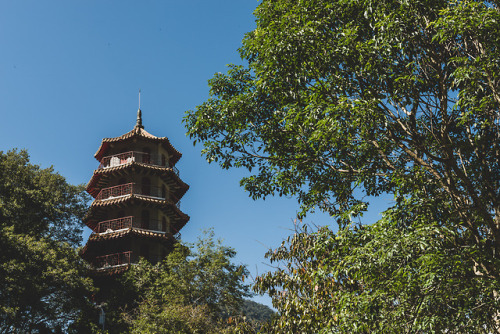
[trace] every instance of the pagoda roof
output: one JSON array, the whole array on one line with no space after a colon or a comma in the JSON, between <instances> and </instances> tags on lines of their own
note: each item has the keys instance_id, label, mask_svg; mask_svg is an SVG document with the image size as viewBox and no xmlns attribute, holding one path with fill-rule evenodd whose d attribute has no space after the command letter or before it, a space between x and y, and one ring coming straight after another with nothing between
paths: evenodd
<instances>
[{"instance_id":1,"label":"pagoda roof","mask_svg":"<svg viewBox=\"0 0 500 334\"><path fill-rule=\"evenodd\" d=\"M176 233L181 230L184 225L189 221L190 217L184 213L171 201L152 198L141 195L131 194L127 195L114 198L102 200L95 200L91 205L86 215L83 219L87 226L93 230L94 230L98 222L90 220L91 217L97 208L115 205L127 204L132 201L139 200L146 204L158 205L162 210L170 212L169 214L176 217L176 221L175 225Z\"/></svg>"},{"instance_id":2,"label":"pagoda roof","mask_svg":"<svg viewBox=\"0 0 500 334\"><path fill-rule=\"evenodd\" d=\"M160 239L166 242L174 242L175 240L171 233L163 233L141 229L135 228L132 227L107 233L91 234L86 244L79 252L80 256L87 258L92 258L88 253L93 244L108 240L117 239L129 236L137 236L141 237L150 238Z\"/></svg>"},{"instance_id":3,"label":"pagoda roof","mask_svg":"<svg viewBox=\"0 0 500 334\"><path fill-rule=\"evenodd\" d=\"M120 238L126 235L133 234L139 235L147 237L158 238L172 240L173 236L169 233L163 233L155 231L148 230L131 227L132 228L127 228L120 230L115 231L106 233L107 232L101 233L95 233L90 235L87 243L90 242L97 242L105 240Z\"/></svg>"},{"instance_id":4,"label":"pagoda roof","mask_svg":"<svg viewBox=\"0 0 500 334\"><path fill-rule=\"evenodd\" d=\"M103 138L99 148L95 154L95 158L99 161L104 157L111 143L119 142L129 140L134 138L138 138L143 139L154 142L160 142L167 151L173 155L169 158L173 166L183 155L173 147L167 137L157 137L149 133L141 126L136 125L132 130L118 137L108 138Z\"/></svg>"},{"instance_id":5,"label":"pagoda roof","mask_svg":"<svg viewBox=\"0 0 500 334\"><path fill-rule=\"evenodd\" d=\"M99 193L101 189L98 185L100 179L106 175L106 174L124 170L136 167L148 169L152 171L166 173L173 177L179 187L174 190L174 194L177 199L181 199L187 191L189 189L189 185L183 182L171 167L158 166L135 161L131 161L131 162L124 164L112 167L98 169L94 171L92 176L86 187L87 192L95 198Z\"/></svg>"}]
</instances>

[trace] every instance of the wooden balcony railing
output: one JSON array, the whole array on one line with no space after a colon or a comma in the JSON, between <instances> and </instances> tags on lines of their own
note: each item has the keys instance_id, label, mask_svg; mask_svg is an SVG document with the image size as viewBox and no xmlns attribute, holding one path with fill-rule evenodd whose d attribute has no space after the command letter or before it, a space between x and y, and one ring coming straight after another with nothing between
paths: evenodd
<instances>
[{"instance_id":1,"label":"wooden balcony railing","mask_svg":"<svg viewBox=\"0 0 500 334\"><path fill-rule=\"evenodd\" d=\"M149 197L165 199L166 197L166 190L161 188L145 184L128 183L112 187L102 189L96 198L98 200L102 200L109 199L132 194L140 195Z\"/></svg>"},{"instance_id":2,"label":"wooden balcony railing","mask_svg":"<svg viewBox=\"0 0 500 334\"><path fill-rule=\"evenodd\" d=\"M103 256L96 257L94 263L95 268L100 269L112 267L117 266L130 264L132 251L128 251L126 252L111 254Z\"/></svg>"},{"instance_id":3,"label":"wooden balcony railing","mask_svg":"<svg viewBox=\"0 0 500 334\"><path fill-rule=\"evenodd\" d=\"M133 194L138 195L149 197L151 198L166 199L166 189L149 185L132 183L128 183L120 185L106 188L104 188L100 191L95 200L103 200L110 199ZM176 207L180 209L180 202L175 196L171 195L171 200L176 203Z\"/></svg>"},{"instance_id":4,"label":"wooden balcony railing","mask_svg":"<svg viewBox=\"0 0 500 334\"><path fill-rule=\"evenodd\" d=\"M131 228L133 225L133 216L128 216L130 217L126 217L109 220L103 221L99 223L98 224L96 230L97 233L103 233L110 230L113 231L127 228Z\"/></svg>"},{"instance_id":5,"label":"wooden balcony railing","mask_svg":"<svg viewBox=\"0 0 500 334\"><path fill-rule=\"evenodd\" d=\"M98 169L113 167L133 162L134 161L151 165L163 166L167 166L167 162L165 156L161 156L147 153L134 151L131 151L118 154L107 156L102 159ZM179 170L175 166L171 166L178 177L179 175Z\"/></svg>"},{"instance_id":6,"label":"wooden balcony railing","mask_svg":"<svg viewBox=\"0 0 500 334\"><path fill-rule=\"evenodd\" d=\"M137 228L156 231L166 232L167 226L166 222L151 219L148 221L139 221L132 216L129 216L100 222L97 226L96 233L103 233L109 231L113 231L132 227Z\"/></svg>"},{"instance_id":7,"label":"wooden balcony railing","mask_svg":"<svg viewBox=\"0 0 500 334\"><path fill-rule=\"evenodd\" d=\"M106 188L104 188L101 190L96 198L98 200L105 200L105 199L128 195L133 193L133 183L127 183L129 184L124 184L112 187Z\"/></svg>"}]
</instances>

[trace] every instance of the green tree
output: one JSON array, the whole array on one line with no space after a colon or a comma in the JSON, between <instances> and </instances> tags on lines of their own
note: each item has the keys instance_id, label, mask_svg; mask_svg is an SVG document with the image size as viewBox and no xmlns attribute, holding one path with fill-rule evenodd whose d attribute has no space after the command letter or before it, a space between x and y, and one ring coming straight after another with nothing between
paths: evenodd
<instances>
[{"instance_id":1,"label":"green tree","mask_svg":"<svg viewBox=\"0 0 500 334\"><path fill-rule=\"evenodd\" d=\"M425 333L429 332L468 333L492 333L497 327L496 318L500 305L495 293L498 289L498 281L478 276L474 271L474 260L478 255L477 249L466 242L460 233L427 221L414 222L405 226L395 226L393 214L388 212L382 220L372 225L350 226L335 233L326 227L312 232L305 227L299 227L297 232L279 247L266 255L274 263L282 263L279 269L258 277L255 287L257 291L269 293L280 316L274 321L272 333L304 332L309 333Z\"/></svg>"},{"instance_id":2,"label":"green tree","mask_svg":"<svg viewBox=\"0 0 500 334\"><path fill-rule=\"evenodd\" d=\"M43 333L52 332L67 332L72 324L79 319L83 311L91 307L89 299L93 290L91 280L85 277L85 266L73 247L80 241L81 229L80 219L86 206L86 197L83 193L83 187L78 187L68 184L63 177L54 172L52 168L44 169L30 163L26 151L10 151L6 153L0 152L0 250L0 328L0 332L8 333L17 332Z\"/></svg>"},{"instance_id":3,"label":"green tree","mask_svg":"<svg viewBox=\"0 0 500 334\"><path fill-rule=\"evenodd\" d=\"M126 311L123 315L130 326L132 333L220 333L226 326L226 320L230 317L238 314L244 298L250 296L249 287L243 280L249 275L246 267L232 263L232 259L236 254L233 248L222 245L220 240L215 241L213 231L208 231L196 244L188 247L178 243L173 250L161 264L153 265L146 261L142 261L125 274L122 280L122 285L131 287L138 299L133 304L138 305Z\"/></svg>"},{"instance_id":4,"label":"green tree","mask_svg":"<svg viewBox=\"0 0 500 334\"><path fill-rule=\"evenodd\" d=\"M44 238L38 238L25 234L14 233L12 227L5 227L0 232L0 247L2 251L0 259L0 332L5 333L19 332L40 333L60 333L67 332L71 324L80 318L83 310L87 310L92 307L89 299L93 290L92 281L86 277L86 269L76 251L66 243L59 242Z\"/></svg>"},{"instance_id":5,"label":"green tree","mask_svg":"<svg viewBox=\"0 0 500 334\"><path fill-rule=\"evenodd\" d=\"M498 330L497 318L500 269L500 93L500 13L497 1L405 0L333 0L275 1L263 0L255 11L257 27L244 38L240 54L249 66L231 66L227 74L217 74L209 81L211 98L186 115L185 124L191 137L204 143L203 153L210 162L217 162L224 168L237 167L249 169L250 175L240 182L253 198L264 198L269 195L296 195L302 207L301 216L316 208L332 214L339 227L338 235L322 228L315 233L300 231L295 237L304 242L300 248L294 239L269 256L276 261L285 260L286 269L262 277L256 289L271 292L281 317L276 329L301 325L304 332L334 331L349 332L385 331L378 325L387 324L387 332L476 332ZM382 220L369 227L357 227L351 220L368 208L367 196L377 196L385 193L394 194L394 203ZM317 292L334 294L335 304L324 304L324 318L315 303ZM310 277L299 280L303 268ZM298 246L306 255L296 253ZM397 256L396 249L407 258Z\"/></svg>"},{"instance_id":6,"label":"green tree","mask_svg":"<svg viewBox=\"0 0 500 334\"><path fill-rule=\"evenodd\" d=\"M0 150L0 227L12 226L15 233L27 234L37 238L42 237L65 242L77 247L82 241L82 218L86 212L89 196L84 190L84 186L74 186L67 183L64 177L55 172L52 167L44 169L30 163L28 153L24 151L11 150L5 153Z\"/></svg>"}]
</instances>

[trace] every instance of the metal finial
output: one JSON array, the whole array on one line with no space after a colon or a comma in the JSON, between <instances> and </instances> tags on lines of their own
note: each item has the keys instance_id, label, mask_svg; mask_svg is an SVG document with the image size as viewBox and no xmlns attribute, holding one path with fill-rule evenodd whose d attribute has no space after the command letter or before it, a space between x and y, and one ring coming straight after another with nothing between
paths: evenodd
<instances>
[{"instance_id":1,"label":"metal finial","mask_svg":"<svg viewBox=\"0 0 500 334\"><path fill-rule=\"evenodd\" d=\"M140 128L144 128L142 124L142 113L140 107L137 112L137 121L135 127Z\"/></svg>"},{"instance_id":2,"label":"metal finial","mask_svg":"<svg viewBox=\"0 0 500 334\"><path fill-rule=\"evenodd\" d=\"M140 107L140 95L141 91L139 88L139 107L137 113L137 121L135 127L138 128L144 128L142 124L142 113Z\"/></svg>"}]
</instances>

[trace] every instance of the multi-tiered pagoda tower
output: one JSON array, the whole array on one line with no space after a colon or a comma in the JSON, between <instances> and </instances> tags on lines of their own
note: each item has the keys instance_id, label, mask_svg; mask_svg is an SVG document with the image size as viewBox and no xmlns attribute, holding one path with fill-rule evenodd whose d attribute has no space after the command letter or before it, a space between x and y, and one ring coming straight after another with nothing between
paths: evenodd
<instances>
[{"instance_id":1,"label":"multi-tiered pagoda tower","mask_svg":"<svg viewBox=\"0 0 500 334\"><path fill-rule=\"evenodd\" d=\"M139 108L135 127L129 132L119 137L103 139L95 157L101 163L85 189L95 198L83 222L93 231L81 252L81 256L91 264L96 275L113 275L125 272L131 263L136 263L141 256L154 264L164 258L172 248L181 229L190 218L180 210L180 200L189 187L179 177L179 173L175 165L182 155L174 148L166 137L156 137L145 131L142 123L141 112Z\"/></svg>"}]
</instances>

